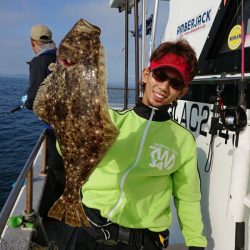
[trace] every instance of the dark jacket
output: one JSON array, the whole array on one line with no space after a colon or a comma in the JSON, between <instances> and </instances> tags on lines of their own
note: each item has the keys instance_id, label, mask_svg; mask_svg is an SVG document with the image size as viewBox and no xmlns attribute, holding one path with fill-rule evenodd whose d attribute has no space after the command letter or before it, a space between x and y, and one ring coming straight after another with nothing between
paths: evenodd
<instances>
[{"instance_id":1,"label":"dark jacket","mask_svg":"<svg viewBox=\"0 0 250 250\"><path fill-rule=\"evenodd\" d=\"M48 68L49 65L56 62L56 50L49 50L35 57L29 62L28 63L30 66L29 87L27 93L27 99L25 102L25 107L31 110L33 109L33 103L36 96L37 91L40 85L43 81L51 72Z\"/></svg>"}]
</instances>

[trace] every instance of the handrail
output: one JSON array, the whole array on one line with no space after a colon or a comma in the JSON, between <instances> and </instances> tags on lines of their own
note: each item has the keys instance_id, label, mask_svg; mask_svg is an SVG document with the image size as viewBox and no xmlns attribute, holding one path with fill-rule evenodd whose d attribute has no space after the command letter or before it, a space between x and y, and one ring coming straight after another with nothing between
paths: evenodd
<instances>
[{"instance_id":1,"label":"handrail","mask_svg":"<svg viewBox=\"0 0 250 250\"><path fill-rule=\"evenodd\" d=\"M0 236L1 236L13 207L21 189L24 182L28 174L32 168L33 164L41 145L43 142L46 136L46 129L45 129L40 136L28 159L26 162L24 167L19 175L14 187L8 197L6 202L1 211L0 216Z\"/></svg>"},{"instance_id":2,"label":"handrail","mask_svg":"<svg viewBox=\"0 0 250 250\"><path fill-rule=\"evenodd\" d=\"M32 210L33 198L33 185L32 180L33 182L33 168L31 167L28 172L26 179L27 179L26 192L26 201L25 214L31 214L33 209Z\"/></svg>"},{"instance_id":3,"label":"handrail","mask_svg":"<svg viewBox=\"0 0 250 250\"><path fill-rule=\"evenodd\" d=\"M218 83L226 83L224 82L230 83L234 82L241 81L241 76L225 77L214 76L212 77L201 77L193 79L191 83L194 84L207 82L205 83L207 84L216 82L216 83L220 82ZM249 77L245 77L245 81L248 83L250 83L250 77L248 76Z\"/></svg>"}]
</instances>

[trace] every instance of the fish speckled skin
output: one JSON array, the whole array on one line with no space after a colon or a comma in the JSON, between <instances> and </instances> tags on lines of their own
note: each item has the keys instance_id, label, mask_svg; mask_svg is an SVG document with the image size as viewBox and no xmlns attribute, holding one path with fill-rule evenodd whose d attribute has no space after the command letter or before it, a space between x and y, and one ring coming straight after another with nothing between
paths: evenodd
<instances>
[{"instance_id":1,"label":"fish speckled skin","mask_svg":"<svg viewBox=\"0 0 250 250\"><path fill-rule=\"evenodd\" d=\"M111 146L117 137L119 132L112 122L109 115L106 88L106 69L104 51L102 44L100 42L100 29L84 20L80 19L67 34L60 44L58 49L57 60L53 71L44 81L38 91L33 108L35 113L43 120L52 126L56 133L61 150L66 172L66 183L64 193L55 203L49 211L48 215L75 227L89 224L83 209L79 195L81 186L85 183L97 164Z\"/></svg>"}]
</instances>

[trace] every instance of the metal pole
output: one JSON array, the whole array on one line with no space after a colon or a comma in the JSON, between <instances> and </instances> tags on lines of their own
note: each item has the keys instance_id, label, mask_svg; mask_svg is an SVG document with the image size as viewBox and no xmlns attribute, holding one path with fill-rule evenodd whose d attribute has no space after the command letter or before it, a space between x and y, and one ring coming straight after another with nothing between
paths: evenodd
<instances>
[{"instance_id":1,"label":"metal pole","mask_svg":"<svg viewBox=\"0 0 250 250\"><path fill-rule=\"evenodd\" d=\"M241 13L242 16L240 17L242 18L241 23L241 74L242 80L244 80L245 68L245 33L244 16L244 5L243 0L241 0L241 6L242 4Z\"/></svg>"},{"instance_id":2,"label":"metal pole","mask_svg":"<svg viewBox=\"0 0 250 250\"><path fill-rule=\"evenodd\" d=\"M153 19L152 30L151 35L150 50L149 56L150 56L155 47L155 32L157 23L158 7L158 2L160 1L156 0L155 0L154 13Z\"/></svg>"},{"instance_id":3,"label":"metal pole","mask_svg":"<svg viewBox=\"0 0 250 250\"><path fill-rule=\"evenodd\" d=\"M130 0L126 0L125 3L125 73L124 90L124 109L127 109L128 105L128 23L129 21L128 17L129 5L128 1Z\"/></svg>"},{"instance_id":4,"label":"metal pole","mask_svg":"<svg viewBox=\"0 0 250 250\"><path fill-rule=\"evenodd\" d=\"M146 10L147 0L142 0L142 37L141 48L142 46L141 51L142 51L141 54L141 72L142 70L142 69L146 67L145 62L146 55L145 51L146 51L145 45L146 35Z\"/></svg>"},{"instance_id":5,"label":"metal pole","mask_svg":"<svg viewBox=\"0 0 250 250\"><path fill-rule=\"evenodd\" d=\"M242 17L241 24L241 81L238 85L238 103L245 111L246 109L246 95L247 85L245 81L245 46L244 48L245 41L245 37L244 18L244 9L243 0L241 0L241 19Z\"/></svg>"},{"instance_id":6,"label":"metal pole","mask_svg":"<svg viewBox=\"0 0 250 250\"><path fill-rule=\"evenodd\" d=\"M139 99L139 45L138 28L138 0L134 0L134 17L135 35L135 85L135 103L137 103Z\"/></svg>"},{"instance_id":7,"label":"metal pole","mask_svg":"<svg viewBox=\"0 0 250 250\"><path fill-rule=\"evenodd\" d=\"M31 167L28 173L27 177L26 194L26 208L25 210L26 214L30 214L32 213L32 209L33 193L33 182L32 184L33 176L33 168ZM33 166L33 163L32 164Z\"/></svg>"}]
</instances>

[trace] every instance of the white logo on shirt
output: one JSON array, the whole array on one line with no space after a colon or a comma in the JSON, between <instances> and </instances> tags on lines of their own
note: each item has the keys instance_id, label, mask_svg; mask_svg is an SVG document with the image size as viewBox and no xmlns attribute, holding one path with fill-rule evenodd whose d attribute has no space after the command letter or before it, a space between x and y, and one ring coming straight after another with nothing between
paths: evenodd
<instances>
[{"instance_id":1,"label":"white logo on shirt","mask_svg":"<svg viewBox=\"0 0 250 250\"><path fill-rule=\"evenodd\" d=\"M175 163L176 153L174 150L169 148L164 145L158 144L156 144L149 147L151 151L151 161L149 165L150 167L157 168L160 170L161 170L164 168L168 170L172 169L174 167Z\"/></svg>"}]
</instances>

